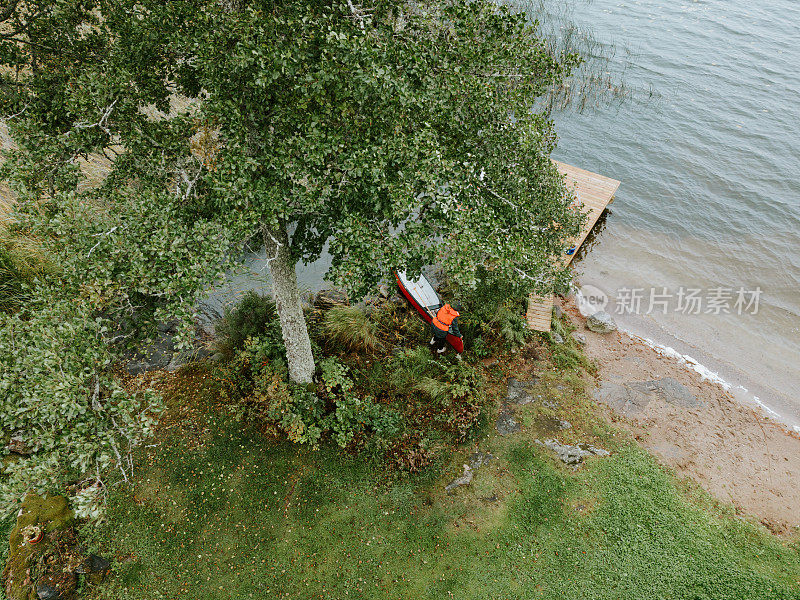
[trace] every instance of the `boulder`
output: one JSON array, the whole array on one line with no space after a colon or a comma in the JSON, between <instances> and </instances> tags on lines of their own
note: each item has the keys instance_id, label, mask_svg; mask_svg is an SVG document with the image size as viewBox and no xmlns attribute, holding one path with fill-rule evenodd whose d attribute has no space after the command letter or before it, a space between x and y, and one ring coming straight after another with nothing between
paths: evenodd
<instances>
[{"instance_id":1,"label":"boulder","mask_svg":"<svg viewBox=\"0 0 800 600\"><path fill-rule=\"evenodd\" d=\"M500 435L508 435L519 432L521 430L521 426L514 417L513 411L509 407L504 406L499 413L496 425L496 429Z\"/></svg>"},{"instance_id":2,"label":"boulder","mask_svg":"<svg viewBox=\"0 0 800 600\"><path fill-rule=\"evenodd\" d=\"M470 466L465 464L463 467L463 472L461 476L455 479L444 488L448 494L458 487L468 485L472 481L474 474L473 470Z\"/></svg>"},{"instance_id":3,"label":"boulder","mask_svg":"<svg viewBox=\"0 0 800 600\"><path fill-rule=\"evenodd\" d=\"M337 306L348 305L349 301L347 294L343 289L332 288L330 289L321 290L314 298L313 304L317 308L324 310Z\"/></svg>"},{"instance_id":4,"label":"boulder","mask_svg":"<svg viewBox=\"0 0 800 600\"><path fill-rule=\"evenodd\" d=\"M589 317L586 322L587 327L592 331L599 333L610 333L617 330L617 325L611 315L604 311L598 311Z\"/></svg>"},{"instance_id":5,"label":"boulder","mask_svg":"<svg viewBox=\"0 0 800 600\"><path fill-rule=\"evenodd\" d=\"M572 332L571 336L577 343L581 345L585 345L587 341L586 337L584 334L577 332Z\"/></svg>"},{"instance_id":6,"label":"boulder","mask_svg":"<svg viewBox=\"0 0 800 600\"><path fill-rule=\"evenodd\" d=\"M171 361L166 367L167 371L172 372L177 370L183 366L212 356L212 352L205 346L202 345L188 350L179 351L173 354Z\"/></svg>"},{"instance_id":7,"label":"boulder","mask_svg":"<svg viewBox=\"0 0 800 600\"><path fill-rule=\"evenodd\" d=\"M551 338L554 344L561 344L565 343L563 338L560 334L556 332L552 332L551 334Z\"/></svg>"},{"instance_id":8,"label":"boulder","mask_svg":"<svg viewBox=\"0 0 800 600\"><path fill-rule=\"evenodd\" d=\"M126 371L132 375L138 375L145 372L166 368L172 361L175 351L173 339L173 335L166 333L159 333L155 341L140 352L136 352L128 356L129 361L126 366Z\"/></svg>"},{"instance_id":9,"label":"boulder","mask_svg":"<svg viewBox=\"0 0 800 600\"><path fill-rule=\"evenodd\" d=\"M58 589L50 585L46 584L39 584L36 589L37 598L40 600L60 600L61 595Z\"/></svg>"},{"instance_id":10,"label":"boulder","mask_svg":"<svg viewBox=\"0 0 800 600\"><path fill-rule=\"evenodd\" d=\"M673 378L668 377L660 379L640 382L627 382L617 383L604 381L595 392L595 399L608 405L621 415L635 417L642 413L652 400L657 400L684 408L694 408L704 405L688 388Z\"/></svg>"},{"instance_id":11,"label":"boulder","mask_svg":"<svg viewBox=\"0 0 800 600\"><path fill-rule=\"evenodd\" d=\"M534 441L540 445L544 446L556 453L557 457L565 464L570 465L576 465L582 462L585 457L594 456L609 456L610 452L589 444L583 444L575 446L560 443L556 440L550 439L543 441L538 439Z\"/></svg>"},{"instance_id":12,"label":"boulder","mask_svg":"<svg viewBox=\"0 0 800 600\"><path fill-rule=\"evenodd\" d=\"M495 459L495 456L490 453L486 452L479 451L475 451L470 455L469 464L471 469L475 470Z\"/></svg>"},{"instance_id":13,"label":"boulder","mask_svg":"<svg viewBox=\"0 0 800 600\"><path fill-rule=\"evenodd\" d=\"M537 379L533 379L525 381L521 381L514 378L509 378L507 381L507 401L513 404L524 405L533 401L533 397L530 388L537 383Z\"/></svg>"}]
</instances>

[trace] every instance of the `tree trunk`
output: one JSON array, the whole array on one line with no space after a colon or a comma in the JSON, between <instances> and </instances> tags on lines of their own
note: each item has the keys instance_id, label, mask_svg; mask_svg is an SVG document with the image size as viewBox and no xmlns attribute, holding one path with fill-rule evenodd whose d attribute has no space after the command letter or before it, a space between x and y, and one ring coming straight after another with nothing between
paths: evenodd
<instances>
[{"instance_id":1,"label":"tree trunk","mask_svg":"<svg viewBox=\"0 0 800 600\"><path fill-rule=\"evenodd\" d=\"M273 230L264 226L264 238L273 287L273 291L285 346L290 379L297 383L310 383L316 370L304 314L301 305L295 270L295 262L291 256L288 234L285 228Z\"/></svg>"}]
</instances>

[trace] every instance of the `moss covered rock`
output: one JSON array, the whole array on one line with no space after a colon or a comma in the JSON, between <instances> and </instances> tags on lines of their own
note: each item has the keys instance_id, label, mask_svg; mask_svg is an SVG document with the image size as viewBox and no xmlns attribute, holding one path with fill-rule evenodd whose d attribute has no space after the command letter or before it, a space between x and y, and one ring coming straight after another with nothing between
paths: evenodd
<instances>
[{"instance_id":1,"label":"moss covered rock","mask_svg":"<svg viewBox=\"0 0 800 600\"><path fill-rule=\"evenodd\" d=\"M57 496L45 497L29 493L24 500L19 511L16 524L10 533L8 558L3 573L4 590L9 600L38 600L37 587L47 585L57 590L61 599L73 598L77 582L73 566L81 560L77 550L77 539L73 528L74 516L65 497ZM38 526L44 533L42 540L35 544L28 543L23 536L23 529L28 526Z\"/></svg>"}]
</instances>

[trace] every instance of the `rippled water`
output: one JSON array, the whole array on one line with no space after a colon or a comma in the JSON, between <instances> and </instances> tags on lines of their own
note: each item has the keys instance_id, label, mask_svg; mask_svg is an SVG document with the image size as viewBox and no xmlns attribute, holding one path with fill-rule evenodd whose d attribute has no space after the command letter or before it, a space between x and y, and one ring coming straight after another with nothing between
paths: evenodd
<instances>
[{"instance_id":1,"label":"rippled water","mask_svg":"<svg viewBox=\"0 0 800 600\"><path fill-rule=\"evenodd\" d=\"M598 0L579 4L573 19L593 29L597 39L630 47L636 54L627 76L632 86L653 87L662 98L579 115L567 113L556 117L560 140L555 158L622 180L612 212L592 251L579 265L582 282L596 285L613 296L621 288L668 288L673 294L679 288L762 289L758 314L686 315L673 312L623 318L627 327L701 360L736 385L744 387L793 424L800 424L800 123L800 3L793 0L767 0L758 3L733 0L678 2L671 0Z\"/></svg>"}]
</instances>

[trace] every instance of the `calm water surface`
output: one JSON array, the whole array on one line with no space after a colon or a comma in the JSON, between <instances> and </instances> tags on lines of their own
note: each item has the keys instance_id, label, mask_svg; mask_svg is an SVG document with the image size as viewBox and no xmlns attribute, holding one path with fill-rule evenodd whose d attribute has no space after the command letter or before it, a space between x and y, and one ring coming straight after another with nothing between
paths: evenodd
<instances>
[{"instance_id":1,"label":"calm water surface","mask_svg":"<svg viewBox=\"0 0 800 600\"><path fill-rule=\"evenodd\" d=\"M593 29L598 40L631 47L636 56L627 76L630 84L654 88L662 98L582 115L566 114L556 117L561 142L554 157L623 181L612 211L592 251L578 266L581 282L598 286L614 298L621 289L643 289L642 313L647 312L651 287L675 295L680 288L710 290L750 290L761 289L758 314L705 314L689 315L676 312L676 296L666 313L621 317L624 327L694 357L733 384L735 392L746 400L754 395L793 425L800 425L800 68L800 3L790 0L742 1L598 0L578 4L574 20Z\"/></svg>"}]
</instances>

